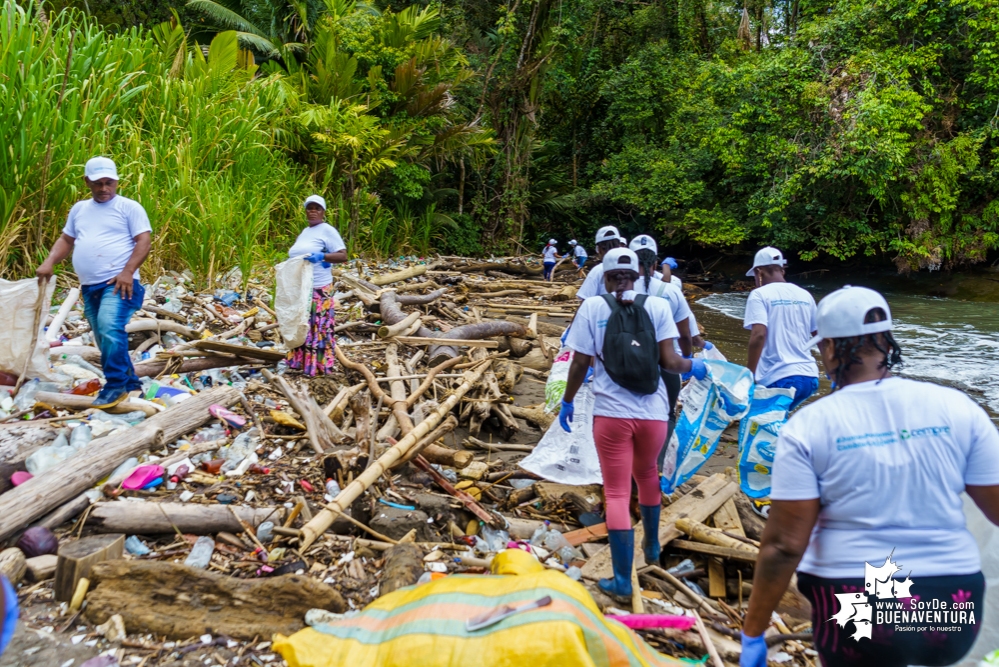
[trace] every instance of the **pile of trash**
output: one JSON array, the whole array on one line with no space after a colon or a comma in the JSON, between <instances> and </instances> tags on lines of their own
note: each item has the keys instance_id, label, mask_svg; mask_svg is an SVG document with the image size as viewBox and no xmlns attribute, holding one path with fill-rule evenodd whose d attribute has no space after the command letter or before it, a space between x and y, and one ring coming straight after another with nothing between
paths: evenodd
<instances>
[{"instance_id":1,"label":"pile of trash","mask_svg":"<svg viewBox=\"0 0 999 667\"><path fill-rule=\"evenodd\" d=\"M564 353L560 339L577 306L574 268L545 283L539 261L440 257L432 261L409 257L384 266L354 261L335 270L337 366L333 375L307 378L286 369L284 333L269 286L229 274L214 292L197 291L188 275L171 273L158 278L126 330L142 392L105 411L89 407L104 378L76 289L51 308L30 354L47 357L39 374L0 373L0 540L0 572L17 584L23 623L90 654L88 665L275 664L321 664L294 657L297 632L311 625L310 647L407 586L442 586L441 591L463 590L463 574L475 577L510 575L503 565L516 550L542 573L559 573L553 591L569 586L582 614L598 607L633 630L612 623L611 634L638 632L635 659L654 665L665 656L738 662L738 638L764 522L740 488L736 470L701 476L698 466L684 468L665 504L659 538L664 545L664 563L636 562L638 586L630 610L618 609L594 584L611 571L599 476L591 435L570 443L554 421L549 373ZM785 597L771 631L777 662L812 664L807 603L793 589ZM734 440L735 423L715 429L714 440ZM33 651L14 640L10 653Z\"/></svg>"}]
</instances>

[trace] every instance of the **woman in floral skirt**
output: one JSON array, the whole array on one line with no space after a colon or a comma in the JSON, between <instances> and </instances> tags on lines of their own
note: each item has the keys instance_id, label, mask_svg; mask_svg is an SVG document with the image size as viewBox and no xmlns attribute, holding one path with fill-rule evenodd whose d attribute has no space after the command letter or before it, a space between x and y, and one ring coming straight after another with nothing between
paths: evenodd
<instances>
[{"instance_id":1,"label":"woman in floral skirt","mask_svg":"<svg viewBox=\"0 0 999 667\"><path fill-rule=\"evenodd\" d=\"M335 318L333 281L330 268L333 263L347 262L346 247L338 231L324 220L326 201L320 195L311 195L304 202L308 226L302 231L289 251L289 258L301 257L314 264L314 287L309 329L304 343L288 353L288 366L309 376L323 375L332 372L335 365L335 339L334 334Z\"/></svg>"}]
</instances>

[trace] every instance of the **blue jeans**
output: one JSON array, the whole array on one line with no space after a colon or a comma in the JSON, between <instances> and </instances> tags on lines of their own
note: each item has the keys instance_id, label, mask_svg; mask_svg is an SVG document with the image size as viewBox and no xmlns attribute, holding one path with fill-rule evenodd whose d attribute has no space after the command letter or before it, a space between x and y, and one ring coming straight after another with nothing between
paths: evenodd
<instances>
[{"instance_id":1,"label":"blue jeans","mask_svg":"<svg viewBox=\"0 0 999 667\"><path fill-rule=\"evenodd\" d=\"M789 408L788 412L792 411L817 391L819 384L817 377L807 376L787 376L766 386L769 388L791 388L795 389L795 395L792 403Z\"/></svg>"},{"instance_id":2,"label":"blue jeans","mask_svg":"<svg viewBox=\"0 0 999 667\"><path fill-rule=\"evenodd\" d=\"M552 271L556 264L555 262L543 262L544 270L543 276L545 280L549 279L551 275Z\"/></svg>"},{"instance_id":3,"label":"blue jeans","mask_svg":"<svg viewBox=\"0 0 999 667\"><path fill-rule=\"evenodd\" d=\"M145 291L138 280L133 280L133 296L129 299L124 299L121 293L115 294L113 284L103 283L81 287L86 316L101 352L101 363L106 379L105 390L113 390L130 391L141 388L141 383L135 373L128 351L128 338L125 327L133 315L142 305Z\"/></svg>"}]
</instances>

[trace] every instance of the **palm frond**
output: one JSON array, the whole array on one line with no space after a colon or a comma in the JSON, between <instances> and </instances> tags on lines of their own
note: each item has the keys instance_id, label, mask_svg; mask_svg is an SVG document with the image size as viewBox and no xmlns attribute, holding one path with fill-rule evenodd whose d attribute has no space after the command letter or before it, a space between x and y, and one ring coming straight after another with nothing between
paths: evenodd
<instances>
[{"instance_id":1,"label":"palm frond","mask_svg":"<svg viewBox=\"0 0 999 667\"><path fill-rule=\"evenodd\" d=\"M232 29L242 33L249 33L267 39L266 33L253 23L234 11L213 0L188 0L187 7L201 14L214 23L216 27ZM274 48L272 43L269 48Z\"/></svg>"}]
</instances>

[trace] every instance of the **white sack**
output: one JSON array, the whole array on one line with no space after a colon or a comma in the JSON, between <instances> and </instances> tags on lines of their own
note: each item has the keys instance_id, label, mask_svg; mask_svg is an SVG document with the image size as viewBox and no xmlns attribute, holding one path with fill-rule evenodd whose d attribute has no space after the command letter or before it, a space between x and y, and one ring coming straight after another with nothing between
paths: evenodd
<instances>
[{"instance_id":1,"label":"white sack","mask_svg":"<svg viewBox=\"0 0 999 667\"><path fill-rule=\"evenodd\" d=\"M305 341L309 326L313 287L313 264L300 257L290 259L275 266L276 288L274 307L279 326L279 331L287 349L293 349L302 345Z\"/></svg>"},{"instance_id":2,"label":"white sack","mask_svg":"<svg viewBox=\"0 0 999 667\"><path fill-rule=\"evenodd\" d=\"M575 409L570 433L565 432L555 419L533 451L519 463L520 467L553 482L574 485L603 484L599 461L593 436L593 422L594 396L591 383L583 383L574 400Z\"/></svg>"},{"instance_id":3,"label":"white sack","mask_svg":"<svg viewBox=\"0 0 999 667\"><path fill-rule=\"evenodd\" d=\"M55 286L54 278L48 281L42 310L37 332L33 332L35 313L39 292L38 278L29 278L24 280L14 281L0 280L0 322L5 323L0 329L0 370L19 376L24 370L26 361L30 353L31 358L25 379L37 378L50 379L50 370L48 362L49 346L44 334L45 321L48 315ZM34 350L29 349L33 338L37 340Z\"/></svg>"}]
</instances>

